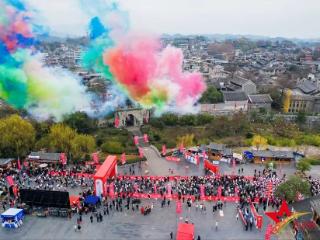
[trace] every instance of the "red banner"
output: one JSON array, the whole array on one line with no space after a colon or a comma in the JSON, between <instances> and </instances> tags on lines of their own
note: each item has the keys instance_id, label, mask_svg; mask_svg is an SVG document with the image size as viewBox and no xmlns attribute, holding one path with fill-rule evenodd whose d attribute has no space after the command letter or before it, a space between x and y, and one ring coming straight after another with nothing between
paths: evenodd
<instances>
[{"instance_id":1,"label":"red banner","mask_svg":"<svg viewBox=\"0 0 320 240\"><path fill-rule=\"evenodd\" d=\"M173 181L183 179L188 179L191 177L187 176L166 176L168 177L162 176L144 176L126 175L119 175L118 174L117 179L121 180L125 179L138 180L145 179L158 180L162 180L169 179L169 181ZM204 176L201 178L208 179L218 179L221 177L225 176L229 176L231 179L236 177L233 175L223 175L217 176L217 175L215 176ZM251 180L253 178L249 176L244 176L244 178Z\"/></svg>"},{"instance_id":2,"label":"red banner","mask_svg":"<svg viewBox=\"0 0 320 240\"><path fill-rule=\"evenodd\" d=\"M164 196L168 199L175 200L179 200L179 195L177 194L170 194L172 195L166 194L161 195L159 194L154 194L140 193L136 192L132 194L130 194L131 197L143 199L151 198L152 199L160 199L164 197ZM235 197L227 197L209 196L204 196L206 197L202 197L201 200L206 201L217 201L219 200L229 202L237 202L239 201L239 197L233 196ZM193 201L195 201L195 196L193 195L184 195L180 196L183 197L186 199L190 198ZM112 192L112 194L109 193L110 198L111 197L113 197L117 196L117 193Z\"/></svg>"},{"instance_id":3,"label":"red banner","mask_svg":"<svg viewBox=\"0 0 320 240\"><path fill-rule=\"evenodd\" d=\"M51 176L71 176L79 178L83 177L86 178L93 178L93 174L85 173L75 173L63 171L58 171L60 172L55 171L51 171L47 173Z\"/></svg>"},{"instance_id":4,"label":"red banner","mask_svg":"<svg viewBox=\"0 0 320 240\"><path fill-rule=\"evenodd\" d=\"M273 230L273 228L272 224L268 224L267 228L266 229L265 236L265 240L270 240L271 239L271 235Z\"/></svg>"}]
</instances>

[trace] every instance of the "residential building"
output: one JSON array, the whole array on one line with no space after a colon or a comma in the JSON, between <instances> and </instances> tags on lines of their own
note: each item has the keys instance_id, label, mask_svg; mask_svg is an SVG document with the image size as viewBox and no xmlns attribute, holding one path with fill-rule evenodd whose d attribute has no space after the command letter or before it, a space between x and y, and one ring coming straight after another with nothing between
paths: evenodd
<instances>
[{"instance_id":1,"label":"residential building","mask_svg":"<svg viewBox=\"0 0 320 240\"><path fill-rule=\"evenodd\" d=\"M248 109L251 110L260 109L264 109L268 111L271 110L271 105L273 100L272 99L269 94L256 94L252 95L248 95L249 104L248 105Z\"/></svg>"}]
</instances>

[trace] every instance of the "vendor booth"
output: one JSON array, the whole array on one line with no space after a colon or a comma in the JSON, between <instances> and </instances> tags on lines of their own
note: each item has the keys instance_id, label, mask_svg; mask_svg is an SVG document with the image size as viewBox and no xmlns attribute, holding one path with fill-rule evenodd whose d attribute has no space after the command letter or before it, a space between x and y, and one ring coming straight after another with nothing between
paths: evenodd
<instances>
[{"instance_id":1,"label":"vendor booth","mask_svg":"<svg viewBox=\"0 0 320 240\"><path fill-rule=\"evenodd\" d=\"M23 209L11 208L10 208L1 214L2 223L2 227L9 228L17 228L21 226L22 224L22 220L24 216L24 214Z\"/></svg>"},{"instance_id":2,"label":"vendor booth","mask_svg":"<svg viewBox=\"0 0 320 240\"><path fill-rule=\"evenodd\" d=\"M179 223L177 231L176 240L193 240L194 238L194 226L193 224L183 223Z\"/></svg>"},{"instance_id":3,"label":"vendor booth","mask_svg":"<svg viewBox=\"0 0 320 240\"><path fill-rule=\"evenodd\" d=\"M90 205L96 205L99 201L99 197L92 195L90 195L86 197L84 201L85 204Z\"/></svg>"}]
</instances>

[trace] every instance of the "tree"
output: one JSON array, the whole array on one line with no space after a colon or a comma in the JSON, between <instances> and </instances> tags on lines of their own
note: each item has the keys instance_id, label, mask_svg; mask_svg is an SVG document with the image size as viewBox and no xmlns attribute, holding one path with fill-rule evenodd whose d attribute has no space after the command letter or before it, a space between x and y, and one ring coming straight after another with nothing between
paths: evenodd
<instances>
[{"instance_id":1,"label":"tree","mask_svg":"<svg viewBox=\"0 0 320 240\"><path fill-rule=\"evenodd\" d=\"M22 156L26 156L30 150L33 146L35 139L35 131L31 123L17 115L11 115L11 116L4 118L0 120L0 131L1 135L0 140L0 144L1 154L5 157L11 157L13 156L18 158Z\"/></svg>"},{"instance_id":2,"label":"tree","mask_svg":"<svg viewBox=\"0 0 320 240\"><path fill-rule=\"evenodd\" d=\"M196 124L199 125L203 125L211 123L214 118L214 117L208 114L201 114L197 115L197 117Z\"/></svg>"},{"instance_id":3,"label":"tree","mask_svg":"<svg viewBox=\"0 0 320 240\"><path fill-rule=\"evenodd\" d=\"M188 115L184 115L179 118L179 121L180 125L185 126L192 126L196 125L196 119L195 115L190 115L190 114Z\"/></svg>"},{"instance_id":4,"label":"tree","mask_svg":"<svg viewBox=\"0 0 320 240\"><path fill-rule=\"evenodd\" d=\"M219 91L213 86L209 86L206 91L202 94L202 96L199 101L201 102L199 103L211 103L211 104L215 103L222 102L223 96L222 98L222 93Z\"/></svg>"},{"instance_id":5,"label":"tree","mask_svg":"<svg viewBox=\"0 0 320 240\"><path fill-rule=\"evenodd\" d=\"M254 135L253 139L252 140L252 146L255 146L257 149L258 150L266 146L267 144L267 139L263 137L260 135Z\"/></svg>"},{"instance_id":6,"label":"tree","mask_svg":"<svg viewBox=\"0 0 320 240\"><path fill-rule=\"evenodd\" d=\"M64 123L66 124L77 131L78 133L82 133L87 134L92 133L97 128L97 124L96 120L89 117L86 113L82 112L77 112L66 116L64 119Z\"/></svg>"},{"instance_id":7,"label":"tree","mask_svg":"<svg viewBox=\"0 0 320 240\"><path fill-rule=\"evenodd\" d=\"M307 113L303 112L300 111L297 116L295 120L297 124L301 125L300 126L306 123L306 114Z\"/></svg>"},{"instance_id":8,"label":"tree","mask_svg":"<svg viewBox=\"0 0 320 240\"><path fill-rule=\"evenodd\" d=\"M72 139L71 144L71 152L73 159L83 159L86 154L90 154L91 153L95 150L96 146L96 143L94 137L89 135L82 134L78 134Z\"/></svg>"},{"instance_id":9,"label":"tree","mask_svg":"<svg viewBox=\"0 0 320 240\"><path fill-rule=\"evenodd\" d=\"M178 148L182 143L184 147L190 147L194 145L194 134L186 134L186 135L178 137L177 140L177 142Z\"/></svg>"},{"instance_id":10,"label":"tree","mask_svg":"<svg viewBox=\"0 0 320 240\"><path fill-rule=\"evenodd\" d=\"M170 113L162 115L162 117L161 118L165 125L170 126L176 126L178 124L179 120L178 116L174 114Z\"/></svg>"},{"instance_id":11,"label":"tree","mask_svg":"<svg viewBox=\"0 0 320 240\"><path fill-rule=\"evenodd\" d=\"M311 167L311 165L308 161L300 160L297 164L297 170L301 171L303 173L306 171L310 171Z\"/></svg>"},{"instance_id":12,"label":"tree","mask_svg":"<svg viewBox=\"0 0 320 240\"><path fill-rule=\"evenodd\" d=\"M72 141L75 137L76 135L76 131L69 127L61 123L60 123L52 126L51 125L50 131L48 135L50 146L51 151L62 152L69 154L70 154L72 146Z\"/></svg>"},{"instance_id":13,"label":"tree","mask_svg":"<svg viewBox=\"0 0 320 240\"><path fill-rule=\"evenodd\" d=\"M280 184L277 188L275 192L275 195L280 198L283 199L288 200L286 201L290 202L294 201L298 193L308 196L310 195L310 184L305 180L298 176L290 176L290 178L286 181Z\"/></svg>"}]
</instances>

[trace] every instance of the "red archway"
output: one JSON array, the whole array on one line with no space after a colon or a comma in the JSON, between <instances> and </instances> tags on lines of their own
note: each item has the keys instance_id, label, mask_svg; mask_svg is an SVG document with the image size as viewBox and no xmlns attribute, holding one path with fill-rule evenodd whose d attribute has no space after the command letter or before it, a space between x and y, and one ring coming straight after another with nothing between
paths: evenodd
<instances>
[{"instance_id":1,"label":"red archway","mask_svg":"<svg viewBox=\"0 0 320 240\"><path fill-rule=\"evenodd\" d=\"M96 196L100 197L103 196L101 195L106 196L107 192L107 179L114 177L117 175L117 157L113 155L109 155L96 173L95 172L94 179L94 188Z\"/></svg>"}]
</instances>

